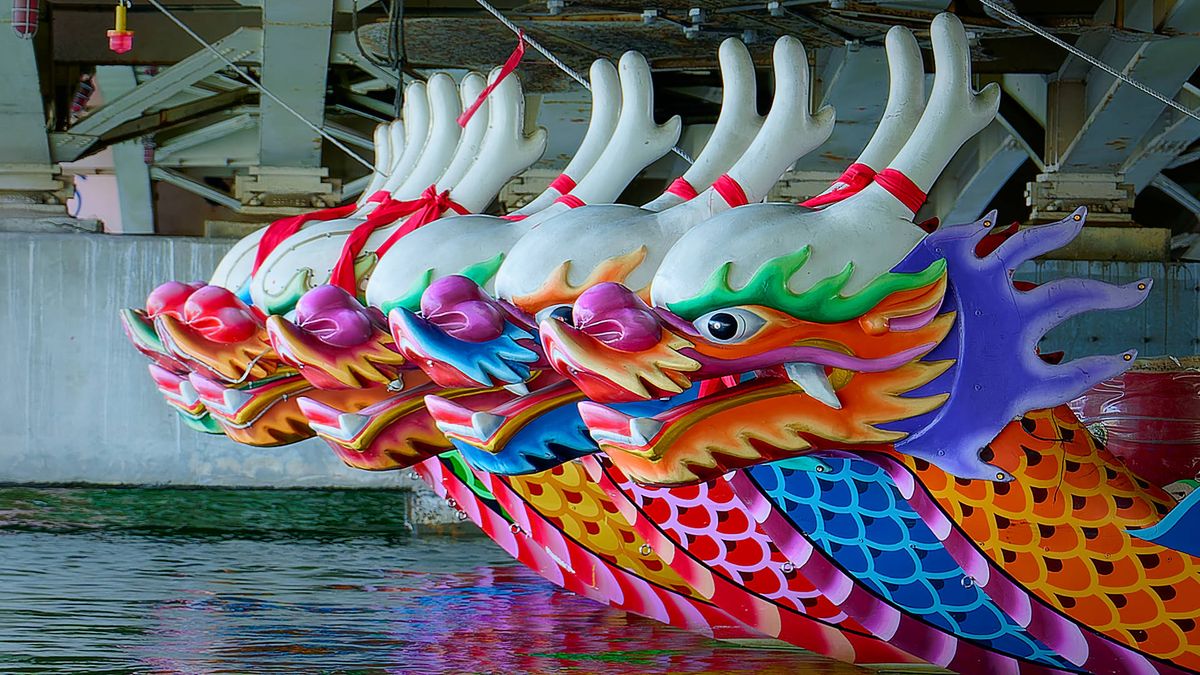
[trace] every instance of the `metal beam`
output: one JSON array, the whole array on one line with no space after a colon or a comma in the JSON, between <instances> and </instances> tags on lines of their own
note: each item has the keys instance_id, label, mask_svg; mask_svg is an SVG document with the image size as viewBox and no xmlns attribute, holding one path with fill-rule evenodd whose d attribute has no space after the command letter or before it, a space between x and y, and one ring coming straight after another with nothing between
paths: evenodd
<instances>
[{"instance_id":1,"label":"metal beam","mask_svg":"<svg viewBox=\"0 0 1200 675\"><path fill-rule=\"evenodd\" d=\"M121 220L120 234L154 234L153 194L149 168L145 160L145 150L141 138L117 143L111 146L114 169L116 174ZM99 66L96 73L96 85L105 99L118 100L138 88L133 66Z\"/></svg>"},{"instance_id":2,"label":"metal beam","mask_svg":"<svg viewBox=\"0 0 1200 675\"><path fill-rule=\"evenodd\" d=\"M333 0L307 0L303 2L286 2L276 1L263 3L262 84L307 120L318 127L324 125L324 103L331 44L331 26L333 15ZM260 163L267 167L317 168L321 161L321 136L269 97L262 97L260 105Z\"/></svg>"},{"instance_id":3,"label":"metal beam","mask_svg":"<svg viewBox=\"0 0 1200 675\"><path fill-rule=\"evenodd\" d=\"M46 120L35 52L35 41L18 39L12 28L12 3L0 3L0 65L0 121L4 131L0 135L0 164L14 163L51 165L51 160L46 131Z\"/></svg>"},{"instance_id":4,"label":"metal beam","mask_svg":"<svg viewBox=\"0 0 1200 675\"><path fill-rule=\"evenodd\" d=\"M969 223L982 215L995 196L1017 170L1029 157L1024 147L998 122L993 122L969 142L957 153L930 192L927 212L947 223Z\"/></svg>"},{"instance_id":5,"label":"metal beam","mask_svg":"<svg viewBox=\"0 0 1200 675\"><path fill-rule=\"evenodd\" d=\"M1161 171L1171 166L1178 156L1200 137L1200 122L1171 108L1166 108L1145 138L1141 141L1127 160L1123 169L1127 182L1133 184L1135 191L1139 193L1154 181ZM1200 89L1186 83L1175 100L1191 110L1200 110Z\"/></svg>"},{"instance_id":6,"label":"metal beam","mask_svg":"<svg viewBox=\"0 0 1200 675\"><path fill-rule=\"evenodd\" d=\"M395 88L399 80L397 73L380 67L371 61L359 50L353 32L339 31L332 35L331 62L352 65Z\"/></svg>"},{"instance_id":7,"label":"metal beam","mask_svg":"<svg viewBox=\"0 0 1200 675\"><path fill-rule=\"evenodd\" d=\"M121 96L113 99L71 128L70 132L75 135L99 137L119 126L140 116L149 109L165 101L186 87L226 67L224 62L207 49L202 49ZM215 48L232 61L245 61L257 57L260 53L263 38L261 29L240 28L214 44Z\"/></svg>"},{"instance_id":8,"label":"metal beam","mask_svg":"<svg viewBox=\"0 0 1200 675\"><path fill-rule=\"evenodd\" d=\"M177 171L161 167L153 167L150 172L153 178L176 186L233 210L240 211L242 207L241 202L237 199L196 180Z\"/></svg>"},{"instance_id":9,"label":"metal beam","mask_svg":"<svg viewBox=\"0 0 1200 675\"><path fill-rule=\"evenodd\" d=\"M812 154L798 162L796 168L806 171L828 171L839 174L856 158L868 142L882 116L888 92L888 72L885 50L881 47L850 43L841 49L820 51L830 53L830 59L818 78L820 106L831 105L838 111L838 122L830 138L821 148L821 152Z\"/></svg>"},{"instance_id":10,"label":"metal beam","mask_svg":"<svg viewBox=\"0 0 1200 675\"><path fill-rule=\"evenodd\" d=\"M160 143L156 151L156 160L162 160L177 154L185 150L219 139L239 131L257 126L255 117L248 112L243 113L182 133Z\"/></svg>"},{"instance_id":11,"label":"metal beam","mask_svg":"<svg viewBox=\"0 0 1200 675\"><path fill-rule=\"evenodd\" d=\"M1200 200L1183 187L1174 181L1160 174L1153 179L1150 184L1169 196L1195 216L1200 218Z\"/></svg>"},{"instance_id":12,"label":"metal beam","mask_svg":"<svg viewBox=\"0 0 1200 675\"><path fill-rule=\"evenodd\" d=\"M1088 71L1084 79L1084 116L1077 129L1059 129L1060 138L1072 137L1056 156L1047 157L1047 165L1063 172L1115 172L1120 170L1131 149L1148 133L1166 105L1095 68ZM1200 2L1177 0L1161 12L1162 20L1156 21L1156 5L1163 6L1161 0L1130 0L1125 23L1150 23L1145 29L1154 31L1145 42L1131 42L1125 38L1110 38L1098 55L1099 59L1154 90L1173 97L1196 69L1195 55L1200 48ZM1077 60L1070 60L1059 73L1059 82L1069 82L1079 68ZM1108 23L1112 16L1109 2L1097 15L1099 22Z\"/></svg>"}]
</instances>

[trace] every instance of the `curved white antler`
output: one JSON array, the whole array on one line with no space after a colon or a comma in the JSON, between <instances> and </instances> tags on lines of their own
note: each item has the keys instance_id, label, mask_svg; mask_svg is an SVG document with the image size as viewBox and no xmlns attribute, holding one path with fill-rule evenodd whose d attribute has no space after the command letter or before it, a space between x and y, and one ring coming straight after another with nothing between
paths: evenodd
<instances>
[{"instance_id":1,"label":"curved white antler","mask_svg":"<svg viewBox=\"0 0 1200 675\"><path fill-rule=\"evenodd\" d=\"M783 36L776 42L773 55L776 87L772 105L765 122L748 149L727 173L741 186L750 204L762 200L787 169L798 159L825 142L833 130L835 114L831 106L825 106L814 115L809 112L811 98L808 61L803 44L792 36ZM706 198L719 198L710 190Z\"/></svg>"},{"instance_id":2,"label":"curved white antler","mask_svg":"<svg viewBox=\"0 0 1200 675\"><path fill-rule=\"evenodd\" d=\"M650 68L644 57L636 52L626 52L619 61L622 102L620 115L612 139L592 168L571 193L586 203L608 203L613 201L642 169L668 152L678 140L682 127L681 118L674 116L661 126L654 122L654 97Z\"/></svg>"},{"instance_id":3,"label":"curved white antler","mask_svg":"<svg viewBox=\"0 0 1200 675\"><path fill-rule=\"evenodd\" d=\"M723 87L721 109L712 132L702 151L681 178L693 186L703 189L710 185L740 157L744 154L764 124L764 118L757 113L757 85L753 60L746 46L737 38L728 38L720 45L718 56ZM642 207L648 210L660 211L685 201L683 197L670 192L666 192Z\"/></svg>"},{"instance_id":4,"label":"curved white antler","mask_svg":"<svg viewBox=\"0 0 1200 675\"><path fill-rule=\"evenodd\" d=\"M592 105L588 128L577 150L562 173L578 182L592 170L605 148L612 139L622 105L620 85L616 67L604 59L598 59L591 64L590 75ZM549 207L562 193L553 188L548 188L523 207L515 211L512 215L529 215Z\"/></svg>"},{"instance_id":5,"label":"curved white antler","mask_svg":"<svg viewBox=\"0 0 1200 675\"><path fill-rule=\"evenodd\" d=\"M930 99L913 133L888 166L900 172L926 193L961 146L995 119L1000 99L999 86L991 82L977 94L972 91L970 49L965 31L960 20L952 14L943 13L935 17L930 29L935 61L935 79Z\"/></svg>"},{"instance_id":6,"label":"curved white antler","mask_svg":"<svg viewBox=\"0 0 1200 675\"><path fill-rule=\"evenodd\" d=\"M394 193L398 199L410 199L418 196L443 173L451 161L458 145L462 130L457 123L461 108L458 89L453 79L447 73L435 73L425 82L431 113L431 122L428 139L420 159L412 172Z\"/></svg>"},{"instance_id":7,"label":"curved white antler","mask_svg":"<svg viewBox=\"0 0 1200 675\"><path fill-rule=\"evenodd\" d=\"M879 172L894 159L917 125L925 108L924 92L925 88L923 61L920 49L912 32L902 26L894 26L888 32L885 39L885 46L889 71L889 92L886 106L880 122L870 140L856 161Z\"/></svg>"},{"instance_id":8,"label":"curved white antler","mask_svg":"<svg viewBox=\"0 0 1200 675\"><path fill-rule=\"evenodd\" d=\"M488 103L486 98L463 129L453 157L443 173L437 179L437 185L444 190L450 188L461 180L475 160L487 129ZM474 103L486 85L486 81L482 73L470 72L463 79L459 86L462 108L465 109Z\"/></svg>"},{"instance_id":9,"label":"curved white antler","mask_svg":"<svg viewBox=\"0 0 1200 675\"><path fill-rule=\"evenodd\" d=\"M430 106L425 84L421 82L413 82L406 87L402 106L403 134L404 139L400 147L404 148L396 162L396 166L382 189L394 194L419 162L429 136L430 124Z\"/></svg>"},{"instance_id":10,"label":"curved white antler","mask_svg":"<svg viewBox=\"0 0 1200 675\"><path fill-rule=\"evenodd\" d=\"M527 136L524 131L525 118L523 89L519 79L514 73L499 83L489 96L488 129L476 159L461 180L451 190L451 199L471 211L479 211L485 208L509 179L535 162L546 149L546 131L540 128ZM495 68L490 75L489 81L494 81L501 69Z\"/></svg>"},{"instance_id":11,"label":"curved white antler","mask_svg":"<svg viewBox=\"0 0 1200 675\"><path fill-rule=\"evenodd\" d=\"M373 167L373 174L367 186L356 201L359 207L366 203L367 199L379 189L380 189L386 180L384 173L390 174L390 165L392 161L392 152L389 123L382 123L376 126L373 135L374 158Z\"/></svg>"}]
</instances>

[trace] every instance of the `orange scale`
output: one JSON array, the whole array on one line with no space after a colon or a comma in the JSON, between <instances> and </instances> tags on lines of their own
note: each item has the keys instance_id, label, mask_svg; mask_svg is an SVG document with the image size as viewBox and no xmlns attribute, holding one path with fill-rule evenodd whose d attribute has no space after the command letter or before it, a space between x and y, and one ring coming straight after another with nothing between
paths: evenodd
<instances>
[{"instance_id":1,"label":"orange scale","mask_svg":"<svg viewBox=\"0 0 1200 675\"><path fill-rule=\"evenodd\" d=\"M1046 574L1045 569L1040 558L1034 554L1023 551L1016 551L1016 558L1013 562L1001 564L1004 570L1022 585L1029 587L1036 587L1042 585Z\"/></svg>"},{"instance_id":2,"label":"orange scale","mask_svg":"<svg viewBox=\"0 0 1200 675\"><path fill-rule=\"evenodd\" d=\"M1097 575L1092 567L1083 560L1075 557L1056 558L1061 562L1062 566L1060 570L1047 574L1047 585L1055 589L1071 594L1083 594L1097 590L1096 579Z\"/></svg>"},{"instance_id":3,"label":"orange scale","mask_svg":"<svg viewBox=\"0 0 1200 675\"><path fill-rule=\"evenodd\" d=\"M1073 606L1068 607L1061 603L1056 595L1054 599L1068 616L1099 631L1122 640L1121 632L1115 630L1122 622L1115 605L1111 599L1102 594L1084 594L1080 595L1069 596L1074 602Z\"/></svg>"},{"instance_id":4,"label":"orange scale","mask_svg":"<svg viewBox=\"0 0 1200 675\"><path fill-rule=\"evenodd\" d=\"M1028 550L1034 546L1037 539L1036 529L1026 522L1022 521L1012 521L1005 527L999 528L998 535L998 540L1004 543L1006 547Z\"/></svg>"},{"instance_id":5,"label":"orange scale","mask_svg":"<svg viewBox=\"0 0 1200 675\"><path fill-rule=\"evenodd\" d=\"M1119 608L1120 620L1123 626L1130 627L1156 626L1163 624L1163 606L1158 595L1147 589L1119 591L1117 590L1107 591L1107 595L1111 597L1123 596L1125 604Z\"/></svg>"},{"instance_id":6,"label":"orange scale","mask_svg":"<svg viewBox=\"0 0 1200 675\"><path fill-rule=\"evenodd\" d=\"M1093 566L1099 575L1099 582L1103 587L1110 588L1130 589L1144 586L1145 578L1136 562L1128 556L1100 556L1093 553L1091 560Z\"/></svg>"}]
</instances>

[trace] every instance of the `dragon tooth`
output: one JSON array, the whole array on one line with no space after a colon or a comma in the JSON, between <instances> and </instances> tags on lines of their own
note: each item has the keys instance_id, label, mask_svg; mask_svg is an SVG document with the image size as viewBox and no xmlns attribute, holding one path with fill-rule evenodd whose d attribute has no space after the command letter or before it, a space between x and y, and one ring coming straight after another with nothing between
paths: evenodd
<instances>
[{"instance_id":1,"label":"dragon tooth","mask_svg":"<svg viewBox=\"0 0 1200 675\"><path fill-rule=\"evenodd\" d=\"M630 439L634 444L644 446L649 444L651 439L656 436L663 426L663 422L652 418L639 417L630 419L629 423Z\"/></svg>"},{"instance_id":2,"label":"dragon tooth","mask_svg":"<svg viewBox=\"0 0 1200 675\"><path fill-rule=\"evenodd\" d=\"M807 394L816 400L834 409L842 409L842 404L827 376L824 367L818 364L803 362L790 362L785 365L785 371L792 382L798 386Z\"/></svg>"},{"instance_id":3,"label":"dragon tooth","mask_svg":"<svg viewBox=\"0 0 1200 675\"><path fill-rule=\"evenodd\" d=\"M190 407L195 405L200 402L200 397L194 386L188 380L181 380L178 387L179 395L179 399L186 405Z\"/></svg>"},{"instance_id":4,"label":"dragon tooth","mask_svg":"<svg viewBox=\"0 0 1200 675\"><path fill-rule=\"evenodd\" d=\"M504 385L504 388L518 396L524 396L529 394L529 389L527 384L523 382L517 383Z\"/></svg>"},{"instance_id":5,"label":"dragon tooth","mask_svg":"<svg viewBox=\"0 0 1200 675\"><path fill-rule=\"evenodd\" d=\"M487 440L498 430L505 421L504 417L493 413L480 411L476 412L471 415L471 427L479 440Z\"/></svg>"},{"instance_id":6,"label":"dragon tooth","mask_svg":"<svg viewBox=\"0 0 1200 675\"><path fill-rule=\"evenodd\" d=\"M235 413L239 410L252 399L252 395L241 390L235 389L225 389L223 392L223 409L230 414Z\"/></svg>"}]
</instances>

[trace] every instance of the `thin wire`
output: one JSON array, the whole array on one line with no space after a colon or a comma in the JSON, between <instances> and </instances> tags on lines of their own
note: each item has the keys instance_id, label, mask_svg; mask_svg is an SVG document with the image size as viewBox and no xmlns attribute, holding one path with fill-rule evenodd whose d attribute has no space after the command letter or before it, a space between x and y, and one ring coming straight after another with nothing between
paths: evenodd
<instances>
[{"instance_id":1,"label":"thin wire","mask_svg":"<svg viewBox=\"0 0 1200 675\"><path fill-rule=\"evenodd\" d=\"M379 173L385 177L391 177L388 173L362 157L322 128L309 120L269 90L255 78L241 68L191 29L166 8L157 0L146 0L156 8L181 29L196 41L214 54L237 73L240 77L295 117L315 132L371 171Z\"/></svg>"},{"instance_id":2,"label":"thin wire","mask_svg":"<svg viewBox=\"0 0 1200 675\"><path fill-rule=\"evenodd\" d=\"M1077 57L1134 88L1156 99L1170 107L1196 120L1200 120L1200 114L1120 72L1096 58L1065 42L998 3L993 0L980 0L981 3L1029 31L1044 38Z\"/></svg>"},{"instance_id":3,"label":"thin wire","mask_svg":"<svg viewBox=\"0 0 1200 675\"><path fill-rule=\"evenodd\" d=\"M527 33L522 33L521 29L486 0L475 0L481 7L491 14L511 31L519 36L530 46L566 74L590 92L591 86L587 79L556 56ZM685 151L676 145L671 150L689 164L694 164L694 159Z\"/></svg>"}]
</instances>

